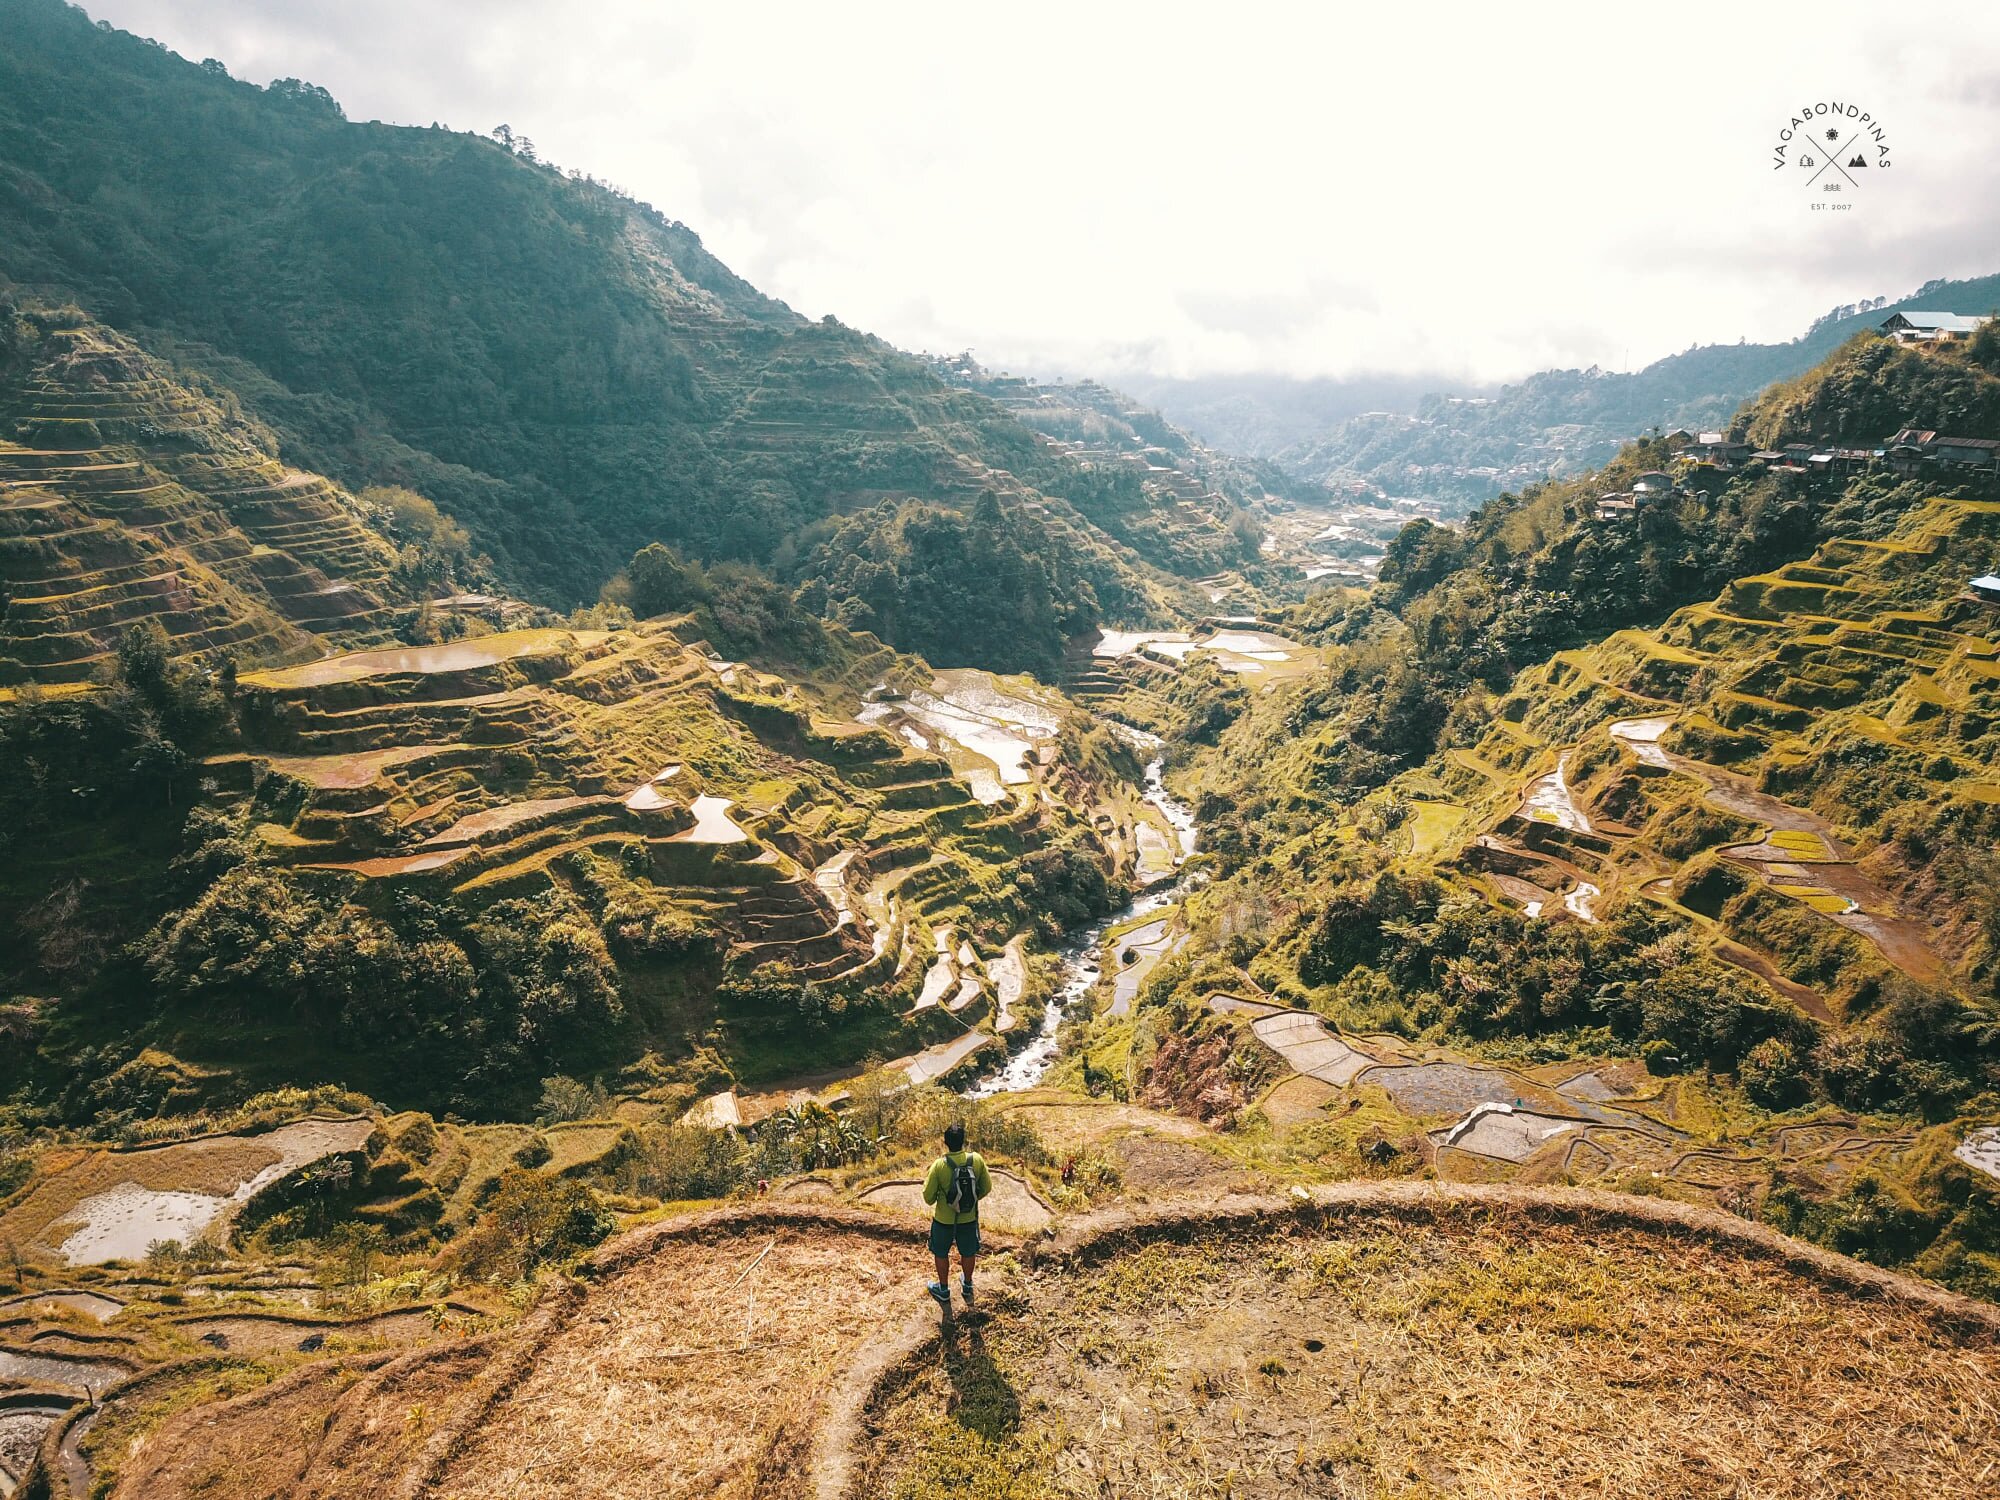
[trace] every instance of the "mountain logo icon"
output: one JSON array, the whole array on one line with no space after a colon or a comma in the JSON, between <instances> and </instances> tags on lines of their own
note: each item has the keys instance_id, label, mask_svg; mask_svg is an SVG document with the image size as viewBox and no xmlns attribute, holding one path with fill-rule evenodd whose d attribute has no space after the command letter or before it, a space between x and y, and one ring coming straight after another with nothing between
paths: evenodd
<instances>
[{"instance_id":1,"label":"mountain logo icon","mask_svg":"<svg viewBox=\"0 0 2000 1500\"><path fill-rule=\"evenodd\" d=\"M1853 103L1828 98L1798 107L1779 131L1771 152L1773 170L1794 169L1793 180L1811 190L1816 201L1822 193L1837 193L1860 187L1858 173L1869 168L1885 169L1891 165L1891 144L1885 125L1869 111Z\"/></svg>"}]
</instances>

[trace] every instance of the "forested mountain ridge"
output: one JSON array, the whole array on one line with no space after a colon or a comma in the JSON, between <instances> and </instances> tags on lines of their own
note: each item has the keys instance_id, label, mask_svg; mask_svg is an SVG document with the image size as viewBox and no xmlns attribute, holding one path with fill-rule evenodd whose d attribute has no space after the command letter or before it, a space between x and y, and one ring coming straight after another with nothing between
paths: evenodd
<instances>
[{"instance_id":1,"label":"forested mountain ridge","mask_svg":"<svg viewBox=\"0 0 2000 1500\"><path fill-rule=\"evenodd\" d=\"M921 363L831 320L811 324L728 272L687 228L590 180L535 161L511 144L446 130L349 123L325 91L287 79L264 90L102 26L56 0L3 0L0 16L10 43L0 58L0 277L43 302L74 300L159 355L214 378L278 435L285 460L355 487L395 483L423 494L465 527L515 592L561 609L589 600L634 550L661 539L698 558L755 560L808 583L814 527L850 508L888 501L962 514L988 491L1010 512L1033 503L1056 517L1035 562L1064 616L1033 621L1034 650L1106 613L1144 617L1177 586L1075 511L1080 473L991 402L938 381Z\"/></svg>"},{"instance_id":2,"label":"forested mountain ridge","mask_svg":"<svg viewBox=\"0 0 2000 1500\"><path fill-rule=\"evenodd\" d=\"M1419 399L1390 382L1371 404L1386 408L1338 418L1315 433L1297 437L1300 420L1288 411L1285 425L1262 418L1263 406L1278 399L1250 384L1234 401L1220 399L1228 381L1195 382L1184 393L1168 382L1145 388L1169 413L1211 442L1272 460L1301 477L1329 484L1363 482L1392 495L1429 497L1468 506L1538 479L1580 474L1606 463L1622 444L1651 429L1712 428L1725 424L1738 406L1771 385L1803 375L1861 329L1874 327L1893 311L1912 309L1985 314L2000 306L2000 276L1931 282L1905 297L1833 309L1797 339L1776 344L1699 345L1631 372L1566 369L1544 371L1498 388L1434 386Z\"/></svg>"}]
</instances>

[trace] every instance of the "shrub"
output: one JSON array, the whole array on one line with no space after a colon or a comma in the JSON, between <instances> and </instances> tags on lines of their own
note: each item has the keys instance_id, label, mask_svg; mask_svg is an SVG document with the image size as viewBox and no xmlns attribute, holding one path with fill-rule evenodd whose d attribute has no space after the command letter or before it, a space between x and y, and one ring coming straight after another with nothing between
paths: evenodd
<instances>
[{"instance_id":1,"label":"shrub","mask_svg":"<svg viewBox=\"0 0 2000 1500\"><path fill-rule=\"evenodd\" d=\"M1788 1109L1802 1103L1810 1096L1812 1080L1805 1060L1790 1042L1773 1037L1758 1043L1745 1054L1738 1068L1739 1082L1752 1101L1764 1107L1776 1110Z\"/></svg>"},{"instance_id":2,"label":"shrub","mask_svg":"<svg viewBox=\"0 0 2000 1500\"><path fill-rule=\"evenodd\" d=\"M1903 1053L1895 1045L1877 1036L1827 1036L1813 1051L1813 1061L1829 1098L1844 1107L1860 1110L1876 1109L1890 1104L1901 1096L1900 1076L1906 1062Z\"/></svg>"},{"instance_id":3,"label":"shrub","mask_svg":"<svg viewBox=\"0 0 2000 1500\"><path fill-rule=\"evenodd\" d=\"M735 1190L743 1180L743 1149L728 1132L689 1125L648 1126L638 1133L638 1147L625 1165L620 1179L631 1191L670 1201L723 1197Z\"/></svg>"},{"instance_id":4,"label":"shrub","mask_svg":"<svg viewBox=\"0 0 2000 1500\"><path fill-rule=\"evenodd\" d=\"M606 1114L610 1106L609 1095L601 1083L594 1081L588 1084L563 1075L543 1078L537 1118L543 1123L561 1123L598 1117Z\"/></svg>"},{"instance_id":5,"label":"shrub","mask_svg":"<svg viewBox=\"0 0 2000 1500\"><path fill-rule=\"evenodd\" d=\"M553 1178L532 1170L511 1169L503 1174L478 1224L454 1242L446 1258L451 1268L472 1279L514 1282L529 1277L545 1266L571 1262L607 1238L615 1225L590 1189L576 1182Z\"/></svg>"}]
</instances>

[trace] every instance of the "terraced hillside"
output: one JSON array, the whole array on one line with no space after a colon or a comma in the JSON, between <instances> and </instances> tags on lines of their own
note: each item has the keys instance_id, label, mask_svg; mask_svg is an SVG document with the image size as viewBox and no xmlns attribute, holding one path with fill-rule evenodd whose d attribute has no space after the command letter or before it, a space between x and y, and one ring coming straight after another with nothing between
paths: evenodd
<instances>
[{"instance_id":1,"label":"terraced hillside","mask_svg":"<svg viewBox=\"0 0 2000 1500\"><path fill-rule=\"evenodd\" d=\"M911 1303L906 1229L878 1216L828 1209L738 1209L640 1229L601 1251L588 1289L555 1294L516 1328L438 1342L393 1360L310 1366L248 1394L183 1410L153 1429L110 1493L152 1497L378 1492L427 1496L650 1495L920 1496L957 1488L1032 1498L1162 1491L1198 1496L1366 1493L1386 1485L1519 1493L1585 1486L1691 1496L1735 1485L1774 1495L1892 1492L1913 1480L1935 1495L1973 1496L1994 1459L1985 1411L1995 1373L1995 1323L1984 1309L1839 1258L1805 1251L1723 1217L1578 1194L1347 1188L1292 1202L1237 1198L1211 1210L1099 1215L987 1273L987 1307L948 1324ZM277 1429L310 1434L302 1443L270 1443ZM78 1494L54 1471L51 1496Z\"/></svg>"},{"instance_id":2,"label":"terraced hillside","mask_svg":"<svg viewBox=\"0 0 2000 1500\"><path fill-rule=\"evenodd\" d=\"M1275 616L1318 648L1327 669L1249 695L1152 670L1153 685L1087 684L1113 712L1144 709L1177 726L1169 782L1204 811L1202 845L1218 878L1183 902L1186 949L1140 984L1130 1016L1100 1010L1071 1079L1236 1127L1253 1156L1352 1171L1633 1185L1737 1210L1989 1296L2000 1289L1999 1187L1982 1143L1993 1125L2000 967L1993 850L2000 828L2000 745L1994 740L2000 611L1971 584L2000 562L2000 500L1981 433L1948 441L1923 425L1960 412L1987 423L1996 383L1993 341L1917 352L1865 337L1745 413L1777 447L1728 467L1648 440L1599 476L1496 500L1459 532L1412 524L1370 595L1329 596ZM1850 427L1809 443L1798 432L1856 411L1883 428L1866 449Z\"/></svg>"},{"instance_id":3,"label":"terraced hillside","mask_svg":"<svg viewBox=\"0 0 2000 1500\"><path fill-rule=\"evenodd\" d=\"M1270 466L1213 452L1148 409L1094 380L1048 384L988 371L967 355L933 359L932 366L948 381L990 397L1093 477L1078 499L1088 517L1148 559L1181 575L1205 577L1212 595L1243 590L1245 581L1236 570L1257 568L1265 515L1272 512L1315 512L1331 499L1318 486L1292 479Z\"/></svg>"},{"instance_id":4,"label":"terraced hillside","mask_svg":"<svg viewBox=\"0 0 2000 1500\"><path fill-rule=\"evenodd\" d=\"M1207 1018L1100 1037L1097 1068L1117 1070L1122 1050L1154 1045L1150 1097L1205 1114L1246 1109L1274 1151L1466 1179L1648 1183L1700 1201L1718 1202L1985 1290L1998 1285L1988 1218L2000 1188L1964 1144L1992 1120L1977 1029L1994 1004L1989 862L2000 789L1993 739L2000 613L1964 589L2000 552L2000 501L1917 488L1885 536L1828 542L1809 560L1740 582L1650 631L1623 631L1519 675L1485 727L1299 848L1348 880L1347 894L1295 918L1238 971L1199 962L1168 989L1206 998ZM1226 886L1194 903L1197 950L1219 921L1245 921L1247 894ZM1863 1227L1874 1203L1900 1227Z\"/></svg>"},{"instance_id":5,"label":"terraced hillside","mask_svg":"<svg viewBox=\"0 0 2000 1500\"><path fill-rule=\"evenodd\" d=\"M356 1209L368 1222L405 1231L434 1219L436 1194L418 1184L371 1117L330 1108L293 1117L304 1096L294 1096L290 1108L257 1119L259 1126L118 1150L76 1146L44 1154L30 1189L13 1196L0 1220L11 1253L10 1284L0 1300L0 1493L88 1493L95 1479L108 1483L135 1448L133 1437L167 1410L260 1385L289 1369L370 1369L417 1345L512 1317L503 1300L420 1273L398 1287L366 1286L302 1259L223 1249L233 1233L247 1241L280 1202L296 1202L303 1184L341 1179L351 1184Z\"/></svg>"},{"instance_id":6,"label":"terraced hillside","mask_svg":"<svg viewBox=\"0 0 2000 1500\"><path fill-rule=\"evenodd\" d=\"M261 1086L313 1080L360 1083L381 1097L491 1117L528 1105L536 1080L553 1072L613 1073L651 1054L664 1079L722 1090L876 1056L907 1056L926 1077L952 1071L1038 1013L1027 954L1067 922L1100 912L1162 834L1138 794L1129 751L1085 747L1076 711L1050 690L966 672L934 677L868 637L825 629L819 663L789 680L716 655L684 616L614 631L520 629L432 646L367 649L237 675L225 740L194 769L201 790L184 823L203 873L152 908L150 934L119 960L52 971L22 950L14 982L56 989L67 1034L123 1052L150 1040L184 1062ZM80 856L71 873L101 878ZM129 1004L135 978L150 1003Z\"/></svg>"},{"instance_id":7,"label":"terraced hillside","mask_svg":"<svg viewBox=\"0 0 2000 1500\"><path fill-rule=\"evenodd\" d=\"M101 669L127 627L156 620L177 655L217 658L225 652L246 662L302 658L337 644L387 638L391 606L407 601L407 589L391 576L397 555L351 497L322 477L287 468L274 454L273 440L223 399L195 390L121 336L80 316L35 312L10 321L0 377L0 684L83 682Z\"/></svg>"},{"instance_id":8,"label":"terraced hillside","mask_svg":"<svg viewBox=\"0 0 2000 1500\"><path fill-rule=\"evenodd\" d=\"M1586 651L1563 653L1518 680L1486 737L1437 766L1438 806L1465 809L1456 840L1499 897L1552 916L1566 907L1587 921L1616 893L1667 902L1700 924L1728 960L1783 979L1789 994L1821 1019L1866 1008L1888 971L1936 984L1961 965L1991 962L1967 916L1926 896L1941 830L1982 827L2000 797L1990 729L2000 702L2000 614L1964 589L2000 552L2000 502L1963 496L1917 498L1886 537L1828 542L1810 560L1737 582L1713 602L1681 611L1659 630L1623 632Z\"/></svg>"}]
</instances>

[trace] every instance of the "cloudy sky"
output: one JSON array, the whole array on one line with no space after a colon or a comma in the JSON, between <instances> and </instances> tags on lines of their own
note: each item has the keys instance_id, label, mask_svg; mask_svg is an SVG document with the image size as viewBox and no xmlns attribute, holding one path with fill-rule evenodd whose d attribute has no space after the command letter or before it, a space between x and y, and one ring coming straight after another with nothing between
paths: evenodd
<instances>
[{"instance_id":1,"label":"cloudy sky","mask_svg":"<svg viewBox=\"0 0 2000 1500\"><path fill-rule=\"evenodd\" d=\"M1789 338L1832 305L2000 268L2000 7L1924 0L1681 5L1337 3L908 5L625 0L85 0L90 13L256 82L296 75L330 88L353 118L525 132L547 159L593 172L691 225L734 270L813 317L827 312L914 349L975 349L989 364L1039 372L1335 375L1387 370L1502 378L1553 365L1636 366L1696 342ZM1885 127L1891 161L1826 194L1803 168L1774 169L1772 148L1799 105L1852 101Z\"/></svg>"}]
</instances>

